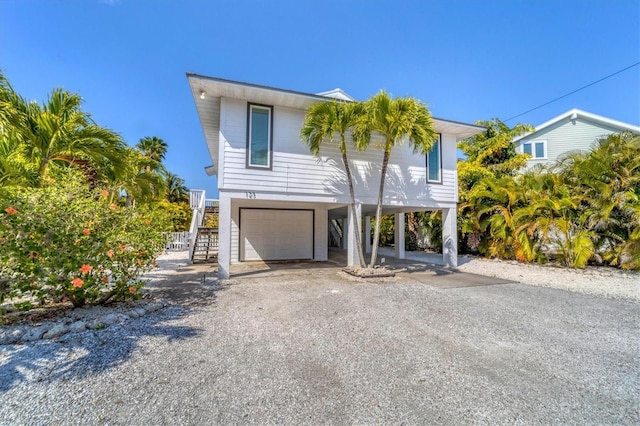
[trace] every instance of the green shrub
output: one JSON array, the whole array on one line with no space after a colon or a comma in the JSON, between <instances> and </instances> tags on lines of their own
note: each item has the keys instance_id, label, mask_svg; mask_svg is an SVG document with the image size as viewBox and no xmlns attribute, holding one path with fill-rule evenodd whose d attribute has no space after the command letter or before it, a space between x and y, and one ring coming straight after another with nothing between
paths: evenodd
<instances>
[{"instance_id":1,"label":"green shrub","mask_svg":"<svg viewBox=\"0 0 640 426\"><path fill-rule=\"evenodd\" d=\"M70 177L60 184L51 183L41 188L4 189L0 196L0 282L6 283L0 294L0 301L10 298L29 296L36 297L42 303L67 299L75 306L90 304L102 304L113 300L137 297L138 290L145 284L140 277L154 266L156 256L162 249L164 240L160 232L168 226L166 218L149 210L143 214L134 208L125 208L109 203L109 193L104 190L91 190L77 179Z\"/></svg>"}]
</instances>

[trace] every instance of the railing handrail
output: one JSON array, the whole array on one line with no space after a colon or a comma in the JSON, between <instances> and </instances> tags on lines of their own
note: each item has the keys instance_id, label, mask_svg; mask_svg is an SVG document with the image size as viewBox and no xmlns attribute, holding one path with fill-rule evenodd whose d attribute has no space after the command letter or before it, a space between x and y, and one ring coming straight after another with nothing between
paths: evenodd
<instances>
[{"instance_id":1,"label":"railing handrail","mask_svg":"<svg viewBox=\"0 0 640 426\"><path fill-rule=\"evenodd\" d=\"M190 190L190 200L193 211L192 219L189 232L190 232L189 239L189 259L192 259L198 229L203 223L205 208L206 205L205 190Z\"/></svg>"},{"instance_id":2,"label":"railing handrail","mask_svg":"<svg viewBox=\"0 0 640 426\"><path fill-rule=\"evenodd\" d=\"M205 198L205 190L193 189L191 190L190 191L190 205L192 209L198 208L200 204L201 200Z\"/></svg>"}]
</instances>

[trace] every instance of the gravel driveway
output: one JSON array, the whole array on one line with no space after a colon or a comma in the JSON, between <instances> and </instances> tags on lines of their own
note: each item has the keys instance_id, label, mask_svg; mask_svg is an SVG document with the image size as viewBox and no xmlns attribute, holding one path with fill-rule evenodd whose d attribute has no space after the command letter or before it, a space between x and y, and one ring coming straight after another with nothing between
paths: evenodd
<instances>
[{"instance_id":1,"label":"gravel driveway","mask_svg":"<svg viewBox=\"0 0 640 426\"><path fill-rule=\"evenodd\" d=\"M639 420L640 363L639 348L640 303L630 300L617 300L522 284L509 284L456 288L436 288L407 276L376 282L357 282L333 267L313 270L284 270L261 276L245 275L220 285L212 279L193 285L175 304L153 314L102 330L67 335L61 340L0 347L0 424L475 424L637 424Z\"/></svg>"}]
</instances>

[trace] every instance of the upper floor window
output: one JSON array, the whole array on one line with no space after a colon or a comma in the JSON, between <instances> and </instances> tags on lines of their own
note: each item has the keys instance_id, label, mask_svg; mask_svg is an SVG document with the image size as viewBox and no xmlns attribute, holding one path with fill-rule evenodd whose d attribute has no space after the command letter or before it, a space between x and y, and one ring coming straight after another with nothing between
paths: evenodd
<instances>
[{"instance_id":1,"label":"upper floor window","mask_svg":"<svg viewBox=\"0 0 640 426\"><path fill-rule=\"evenodd\" d=\"M440 183L442 182L442 164L441 141L441 134L438 134L438 138L434 143L432 149L428 152L426 157L427 169L427 182Z\"/></svg>"},{"instance_id":2,"label":"upper floor window","mask_svg":"<svg viewBox=\"0 0 640 426\"><path fill-rule=\"evenodd\" d=\"M247 167L267 168L271 169L272 147L272 123L273 107L253 104L248 104L248 111L247 148Z\"/></svg>"},{"instance_id":3,"label":"upper floor window","mask_svg":"<svg viewBox=\"0 0 640 426\"><path fill-rule=\"evenodd\" d=\"M522 144L523 153L531 155L532 159L544 159L547 157L546 148L546 140L541 141L527 141Z\"/></svg>"}]
</instances>

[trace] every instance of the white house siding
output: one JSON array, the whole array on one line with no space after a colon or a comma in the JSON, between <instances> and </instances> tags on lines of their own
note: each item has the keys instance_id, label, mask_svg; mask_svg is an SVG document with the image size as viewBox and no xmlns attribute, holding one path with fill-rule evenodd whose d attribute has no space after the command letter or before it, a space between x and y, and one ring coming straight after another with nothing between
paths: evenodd
<instances>
[{"instance_id":1,"label":"white house siding","mask_svg":"<svg viewBox=\"0 0 640 426\"><path fill-rule=\"evenodd\" d=\"M319 158L312 156L304 143L300 141L299 134L305 111L275 106L273 114L273 161L271 170L251 169L246 167L246 136L247 102L231 99L222 99L220 131L221 157L220 163L224 170L219 179L219 190L245 191L326 196L328 201L347 202L348 190L337 141L323 146ZM385 204L401 206L428 206L435 207L457 203L456 159L456 141L454 136L443 134L442 139L443 183L426 183L426 160L424 155L414 154L408 145L397 147L392 151L385 187ZM366 204L374 204L377 199L382 151L374 142L366 152L349 152L356 186L356 197Z\"/></svg>"},{"instance_id":2,"label":"white house siding","mask_svg":"<svg viewBox=\"0 0 640 426\"><path fill-rule=\"evenodd\" d=\"M619 129L599 123L594 122L581 117L571 120L569 117L553 125L540 131L526 137L516 142L516 147L518 152L522 152L522 144L526 142L546 140L547 146L547 159L530 159L527 165L530 167L537 164L552 164L565 153L576 150L589 150L597 139L610 134L619 132Z\"/></svg>"}]
</instances>

